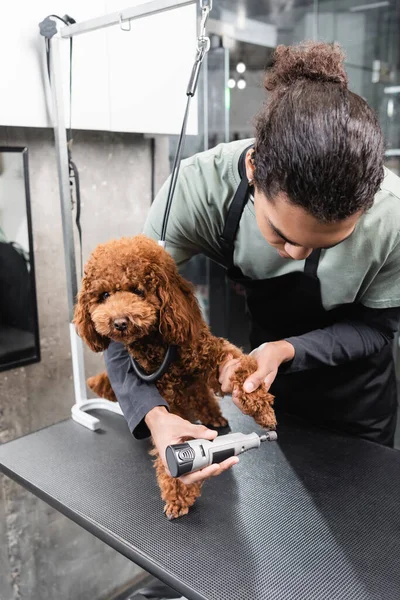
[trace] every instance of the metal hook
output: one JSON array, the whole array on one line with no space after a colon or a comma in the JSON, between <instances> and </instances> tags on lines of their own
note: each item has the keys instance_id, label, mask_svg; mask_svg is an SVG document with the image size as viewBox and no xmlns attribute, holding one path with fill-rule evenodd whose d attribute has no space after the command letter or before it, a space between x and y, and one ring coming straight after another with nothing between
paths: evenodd
<instances>
[{"instance_id":1,"label":"metal hook","mask_svg":"<svg viewBox=\"0 0 400 600\"><path fill-rule=\"evenodd\" d=\"M202 8L201 20L199 30L199 39L205 38L206 36L206 26L208 19L210 11L210 7L206 6Z\"/></svg>"},{"instance_id":2,"label":"metal hook","mask_svg":"<svg viewBox=\"0 0 400 600\"><path fill-rule=\"evenodd\" d=\"M128 28L123 27L122 15L120 12L119 17L119 21L120 29L123 31L127 32L131 31L131 22L132 21L128 20Z\"/></svg>"}]
</instances>

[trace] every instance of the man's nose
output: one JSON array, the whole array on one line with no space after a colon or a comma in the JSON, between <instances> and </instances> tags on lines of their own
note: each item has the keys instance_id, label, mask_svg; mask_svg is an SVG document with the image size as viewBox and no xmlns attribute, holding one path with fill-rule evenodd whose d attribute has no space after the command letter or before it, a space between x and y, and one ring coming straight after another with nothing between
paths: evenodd
<instances>
[{"instance_id":1,"label":"man's nose","mask_svg":"<svg viewBox=\"0 0 400 600\"><path fill-rule=\"evenodd\" d=\"M127 318L123 317L124 318L119 318L114 320L114 327L119 331L124 331L126 330L128 325Z\"/></svg>"},{"instance_id":2,"label":"man's nose","mask_svg":"<svg viewBox=\"0 0 400 600\"><path fill-rule=\"evenodd\" d=\"M286 243L284 248L287 254L288 254L295 260L303 260L307 258L312 252L312 248L306 248L299 246L294 246L290 244Z\"/></svg>"}]
</instances>

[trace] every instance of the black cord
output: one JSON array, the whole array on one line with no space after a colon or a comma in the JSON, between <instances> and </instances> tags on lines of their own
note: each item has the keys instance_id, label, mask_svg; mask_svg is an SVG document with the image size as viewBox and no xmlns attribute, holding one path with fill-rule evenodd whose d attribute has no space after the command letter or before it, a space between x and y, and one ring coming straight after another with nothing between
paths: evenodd
<instances>
[{"instance_id":1,"label":"black cord","mask_svg":"<svg viewBox=\"0 0 400 600\"><path fill-rule=\"evenodd\" d=\"M163 218L160 241L166 241L166 233L168 220L170 211L179 173L182 153L184 145L185 134L187 125L190 103L192 96L188 94L185 113L176 153L173 166L172 171L166 206Z\"/></svg>"},{"instance_id":2,"label":"black cord","mask_svg":"<svg viewBox=\"0 0 400 600\"><path fill-rule=\"evenodd\" d=\"M79 238L80 252L80 257L81 279L83 276L83 262L82 239L82 230L80 221L81 211L80 181L79 176L79 172L75 164L70 157L69 159L70 175L70 180L74 177L75 183L76 211L76 217L75 221L78 233Z\"/></svg>"},{"instance_id":3,"label":"black cord","mask_svg":"<svg viewBox=\"0 0 400 600\"><path fill-rule=\"evenodd\" d=\"M153 203L155 196L155 139L153 136L150 141L150 147L151 169L151 203Z\"/></svg>"}]
</instances>

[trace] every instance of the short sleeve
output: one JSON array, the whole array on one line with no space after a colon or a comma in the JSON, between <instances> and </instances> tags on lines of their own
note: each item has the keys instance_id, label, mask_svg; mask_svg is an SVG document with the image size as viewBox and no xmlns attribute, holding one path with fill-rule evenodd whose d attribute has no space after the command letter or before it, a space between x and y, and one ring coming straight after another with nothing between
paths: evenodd
<instances>
[{"instance_id":1,"label":"short sleeve","mask_svg":"<svg viewBox=\"0 0 400 600\"><path fill-rule=\"evenodd\" d=\"M184 176L181 170L176 187L170 212L166 234L166 248L174 259L178 266L182 265L195 255L200 253L200 249L195 239L196 226L196 222L193 208L194 200L190 195L188 191ZM143 233L149 237L156 240L160 239L162 226L167 200L170 181L170 176L160 190L153 202L144 226Z\"/></svg>"},{"instance_id":2,"label":"short sleeve","mask_svg":"<svg viewBox=\"0 0 400 600\"><path fill-rule=\"evenodd\" d=\"M400 306L400 240L397 243L391 252L373 280L361 298L361 303L366 306L372 308L391 308Z\"/></svg>"}]
</instances>

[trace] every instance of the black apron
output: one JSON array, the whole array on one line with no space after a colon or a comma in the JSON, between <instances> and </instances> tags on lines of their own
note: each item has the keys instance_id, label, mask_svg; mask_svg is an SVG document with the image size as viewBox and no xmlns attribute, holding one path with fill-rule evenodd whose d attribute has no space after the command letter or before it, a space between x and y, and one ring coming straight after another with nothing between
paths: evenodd
<instances>
[{"instance_id":1,"label":"black apron","mask_svg":"<svg viewBox=\"0 0 400 600\"><path fill-rule=\"evenodd\" d=\"M286 414L302 418L317 425L363 438L389 446L393 446L397 412L397 395L394 362L391 344L386 344L380 353L335 367L324 367L293 373L284 373L285 365L280 370L270 390L275 396L275 407L279 421ZM321 249L314 250L305 262L304 270L263 280L253 280L244 276L233 260L234 244L242 213L248 200L250 191L245 173L244 161L248 148L242 153L239 163L241 182L230 207L220 241L228 264L228 277L233 281L242 285L246 292L247 306L251 319L250 343L253 349L265 342L281 340L287 337L298 336L314 330L327 327L340 320L350 318L355 305L350 303L328 311L322 305L320 285L317 273Z\"/></svg>"}]
</instances>

